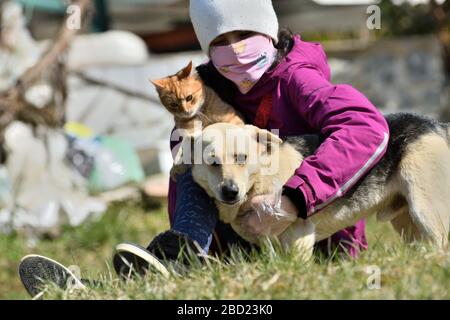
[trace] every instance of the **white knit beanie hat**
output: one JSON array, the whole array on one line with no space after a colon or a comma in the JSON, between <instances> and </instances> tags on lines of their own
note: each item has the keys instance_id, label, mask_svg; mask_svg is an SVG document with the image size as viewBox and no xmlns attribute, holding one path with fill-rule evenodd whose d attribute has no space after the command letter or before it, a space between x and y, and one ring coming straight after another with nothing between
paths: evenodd
<instances>
[{"instance_id":1,"label":"white knit beanie hat","mask_svg":"<svg viewBox=\"0 0 450 320\"><path fill-rule=\"evenodd\" d=\"M273 40L275 45L278 41L278 28L279 30L278 20L272 4L272 0L190 0L190 15L193 26L203 51L208 54L210 43L218 36L225 33L240 30L251 31L256 32L270 36Z\"/></svg>"}]
</instances>

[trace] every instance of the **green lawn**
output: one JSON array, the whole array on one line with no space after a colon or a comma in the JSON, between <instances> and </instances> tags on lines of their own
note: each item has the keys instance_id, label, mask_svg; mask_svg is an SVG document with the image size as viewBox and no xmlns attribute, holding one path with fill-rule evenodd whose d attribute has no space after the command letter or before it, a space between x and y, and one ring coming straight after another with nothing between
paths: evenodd
<instances>
[{"instance_id":1,"label":"green lawn","mask_svg":"<svg viewBox=\"0 0 450 320\"><path fill-rule=\"evenodd\" d=\"M92 222L77 228L66 228L61 237L54 240L42 240L30 248L20 235L0 236L0 299L29 299L18 278L17 267L22 256L31 253L47 255L67 265L76 265L81 268L83 277L101 279L102 286L79 292L63 292L51 287L45 298L105 299L323 299L450 299L450 255L448 251L437 252L420 245L410 246L401 243L388 224L379 224L369 221L368 234L370 249L356 261L340 258L331 261L322 258L306 263L298 262L294 258L266 249L258 254L254 253L245 258L238 250L229 263L212 259L209 264L193 268L185 277L171 276L168 280L157 274L150 274L144 278L126 282L117 280L110 263L113 245L123 241L131 241L146 245L157 233L166 229L168 224L165 208L158 210L146 211L133 204L119 204L111 207L101 220ZM381 279L381 289L370 289L367 285L369 274L367 269L370 265L379 268Z\"/></svg>"}]
</instances>

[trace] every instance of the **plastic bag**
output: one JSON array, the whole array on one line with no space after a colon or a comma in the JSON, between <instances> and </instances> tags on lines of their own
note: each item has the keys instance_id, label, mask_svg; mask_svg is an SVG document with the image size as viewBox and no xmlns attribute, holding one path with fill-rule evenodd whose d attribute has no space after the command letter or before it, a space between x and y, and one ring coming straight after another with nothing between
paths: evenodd
<instances>
[{"instance_id":1,"label":"plastic bag","mask_svg":"<svg viewBox=\"0 0 450 320\"><path fill-rule=\"evenodd\" d=\"M94 170L89 180L91 190L96 191L101 191L113 189L129 182L142 182L145 177L140 161L135 151L131 145L121 139L103 136L98 138L98 147L95 151L94 157L95 159L95 165Z\"/></svg>"},{"instance_id":2,"label":"plastic bag","mask_svg":"<svg viewBox=\"0 0 450 320\"><path fill-rule=\"evenodd\" d=\"M261 215L270 215L275 217L280 220L282 219L290 221L296 221L297 217L293 216L293 215L286 212L281 208L282 191L283 185L278 181L274 181L274 186L273 190L275 190L273 194L275 196L270 200L264 201L257 204L253 204L252 209L256 212L261 222Z\"/></svg>"},{"instance_id":3,"label":"plastic bag","mask_svg":"<svg viewBox=\"0 0 450 320\"><path fill-rule=\"evenodd\" d=\"M65 125L65 129L70 141L70 146L68 156L70 162L82 175L89 178L89 189L94 192L99 192L114 189L124 184L131 182L141 183L144 179L145 175L137 153L129 143L119 138L106 136L94 136L92 130L78 123L71 122Z\"/></svg>"}]
</instances>

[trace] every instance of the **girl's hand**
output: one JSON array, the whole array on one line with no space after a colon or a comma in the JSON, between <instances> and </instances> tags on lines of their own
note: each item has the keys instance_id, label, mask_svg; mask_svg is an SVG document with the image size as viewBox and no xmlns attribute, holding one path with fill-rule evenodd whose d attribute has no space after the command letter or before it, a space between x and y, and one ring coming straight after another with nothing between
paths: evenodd
<instances>
[{"instance_id":1,"label":"girl's hand","mask_svg":"<svg viewBox=\"0 0 450 320\"><path fill-rule=\"evenodd\" d=\"M257 196L251 199L251 206L254 210L249 212L241 219L242 226L246 232L255 237L266 236L272 237L281 235L298 216L298 210L288 197L277 194L270 194Z\"/></svg>"}]
</instances>

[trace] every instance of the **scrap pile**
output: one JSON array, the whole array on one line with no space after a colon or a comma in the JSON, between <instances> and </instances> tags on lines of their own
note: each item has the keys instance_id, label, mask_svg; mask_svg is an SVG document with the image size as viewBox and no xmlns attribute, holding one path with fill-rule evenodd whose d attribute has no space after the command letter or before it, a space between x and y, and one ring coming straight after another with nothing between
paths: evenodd
<instances>
[{"instance_id":1,"label":"scrap pile","mask_svg":"<svg viewBox=\"0 0 450 320\"><path fill-rule=\"evenodd\" d=\"M67 96L67 62L68 50L78 30L73 28L68 28L65 21L58 36L51 44L47 43L42 44L35 42L26 28L21 7L12 2L6 2L1 9L0 49L0 232L22 231L31 237L58 234L60 226L66 222L76 226L89 218L100 215L106 208L106 201L90 196L91 191L102 191L117 187L128 181L142 181L144 176L137 157L128 145L112 138L95 136L89 129L77 124L65 123L65 108ZM79 6L82 19L90 14L90 0L73 0L71 4Z\"/></svg>"}]
</instances>

